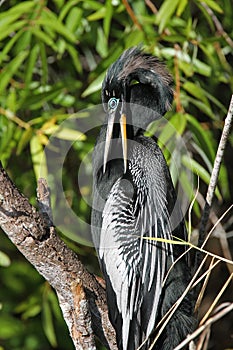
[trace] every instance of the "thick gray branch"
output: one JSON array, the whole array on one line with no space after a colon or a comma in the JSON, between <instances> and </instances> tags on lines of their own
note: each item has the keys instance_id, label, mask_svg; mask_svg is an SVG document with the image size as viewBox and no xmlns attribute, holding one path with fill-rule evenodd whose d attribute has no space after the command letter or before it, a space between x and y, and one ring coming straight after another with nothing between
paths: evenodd
<instances>
[{"instance_id":1,"label":"thick gray branch","mask_svg":"<svg viewBox=\"0 0 233 350\"><path fill-rule=\"evenodd\" d=\"M11 240L21 252L39 272L53 287L57 293L64 317L68 325L72 339L73 339L76 349L95 349L93 333L107 346L107 343L111 349L117 349L115 339L115 333L109 321L108 316L105 293L103 287L99 284L94 276L87 271L73 251L69 249L56 233L54 228L51 224L51 218L45 216L37 212L35 208L31 205L26 197L21 194L9 178L7 174L0 164L0 226L6 233ZM91 318L91 328L88 320L89 314Z\"/></svg>"}]
</instances>

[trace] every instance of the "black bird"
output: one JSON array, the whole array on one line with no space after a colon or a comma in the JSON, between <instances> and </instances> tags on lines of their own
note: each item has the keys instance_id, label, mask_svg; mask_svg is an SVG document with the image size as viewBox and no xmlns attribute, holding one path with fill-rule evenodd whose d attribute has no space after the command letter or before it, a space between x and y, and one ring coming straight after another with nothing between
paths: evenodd
<instances>
[{"instance_id":1,"label":"black bird","mask_svg":"<svg viewBox=\"0 0 233 350\"><path fill-rule=\"evenodd\" d=\"M156 58L135 47L125 51L116 62L110 66L102 85L102 102L107 115L106 120L100 131L93 154L93 173L94 177L93 190L92 233L93 239L98 255L102 271L106 281L106 289L110 320L116 331L118 348L124 350L149 349L158 331L156 325L181 295L190 280L190 270L187 253L169 270L174 261L182 255L184 247L170 243L173 236L186 240L186 230L168 168L162 153L154 138L144 137L144 132L150 122L163 116L170 107L173 99L172 80L164 65ZM193 328L193 305L191 294L188 294L159 337L152 349L172 349L184 339Z\"/></svg>"}]
</instances>

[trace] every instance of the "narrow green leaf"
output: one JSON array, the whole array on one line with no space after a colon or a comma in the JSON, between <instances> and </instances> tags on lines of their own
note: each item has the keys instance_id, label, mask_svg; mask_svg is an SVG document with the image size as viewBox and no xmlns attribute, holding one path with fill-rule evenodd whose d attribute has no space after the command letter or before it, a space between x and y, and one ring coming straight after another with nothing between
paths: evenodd
<instances>
[{"instance_id":1,"label":"narrow green leaf","mask_svg":"<svg viewBox=\"0 0 233 350\"><path fill-rule=\"evenodd\" d=\"M47 179L47 167L46 160L43 147L41 143L39 135L36 135L32 137L30 143L31 157L35 174L37 180L37 182L40 177Z\"/></svg>"},{"instance_id":2,"label":"narrow green leaf","mask_svg":"<svg viewBox=\"0 0 233 350\"><path fill-rule=\"evenodd\" d=\"M219 4L216 1L212 0L199 0L200 4L202 2L204 3L212 9L217 12L221 14L223 13L223 11Z\"/></svg>"},{"instance_id":3,"label":"narrow green leaf","mask_svg":"<svg viewBox=\"0 0 233 350\"><path fill-rule=\"evenodd\" d=\"M28 55L28 51L25 51L20 53L13 59L11 61L1 73L0 86L0 94L4 92L5 89L9 83L11 79L18 70L21 65L25 59Z\"/></svg>"},{"instance_id":4,"label":"narrow green leaf","mask_svg":"<svg viewBox=\"0 0 233 350\"><path fill-rule=\"evenodd\" d=\"M207 77L210 77L211 75L212 70L210 66L203 62L197 59L194 59L193 62L195 71L200 74Z\"/></svg>"},{"instance_id":5,"label":"narrow green leaf","mask_svg":"<svg viewBox=\"0 0 233 350\"><path fill-rule=\"evenodd\" d=\"M191 115L189 114L185 114L186 117L188 122L188 126L189 130L191 130L194 140L199 143L199 144L201 148L207 155L208 159L210 159L213 164L213 162L215 157L215 153L214 149L215 149L212 139L212 135L207 131L203 129L199 122Z\"/></svg>"},{"instance_id":6,"label":"narrow green leaf","mask_svg":"<svg viewBox=\"0 0 233 350\"><path fill-rule=\"evenodd\" d=\"M8 53L18 40L22 34L23 32L24 34L24 29L22 29L16 33L6 44L3 49L0 53L0 66L2 62L4 60L5 60Z\"/></svg>"},{"instance_id":7,"label":"narrow green leaf","mask_svg":"<svg viewBox=\"0 0 233 350\"><path fill-rule=\"evenodd\" d=\"M39 45L37 44L35 44L31 49L30 51L29 58L27 62L25 77L25 82L26 88L29 88L29 84L31 83L34 69L36 65L36 61L37 61L40 49Z\"/></svg>"},{"instance_id":8,"label":"narrow green leaf","mask_svg":"<svg viewBox=\"0 0 233 350\"><path fill-rule=\"evenodd\" d=\"M54 125L45 130L45 134L49 135L53 135L53 137L56 137L64 140L75 141L82 141L86 140L86 135L81 132L80 131L67 128L61 128L63 127L56 125Z\"/></svg>"},{"instance_id":9,"label":"narrow green leaf","mask_svg":"<svg viewBox=\"0 0 233 350\"><path fill-rule=\"evenodd\" d=\"M36 37L42 41L47 45L51 47L56 53L57 49L55 42L42 31L36 27L31 27L33 28L30 28L31 33L36 36Z\"/></svg>"},{"instance_id":10,"label":"narrow green leaf","mask_svg":"<svg viewBox=\"0 0 233 350\"><path fill-rule=\"evenodd\" d=\"M10 34L16 32L20 29L26 26L28 22L27 20L20 20L8 27L8 25L5 29L1 29L0 34L0 41L1 41L9 37Z\"/></svg>"},{"instance_id":11,"label":"narrow green leaf","mask_svg":"<svg viewBox=\"0 0 233 350\"><path fill-rule=\"evenodd\" d=\"M212 119L215 120L216 120L216 116L213 112L210 106L211 105L207 105L201 101L196 99L197 98L193 98L190 96L186 96L186 100L190 102L200 110Z\"/></svg>"},{"instance_id":12,"label":"narrow green leaf","mask_svg":"<svg viewBox=\"0 0 233 350\"><path fill-rule=\"evenodd\" d=\"M69 1L65 3L63 7L62 7L58 18L60 22L63 22L64 18L68 15L69 11L77 4L82 1L78 0L72 0L74 1Z\"/></svg>"},{"instance_id":13,"label":"narrow green leaf","mask_svg":"<svg viewBox=\"0 0 233 350\"><path fill-rule=\"evenodd\" d=\"M82 9L81 9L77 7L73 7L68 14L66 20L66 25L67 29L73 33L75 33L75 32L80 25L80 23L82 19L83 13Z\"/></svg>"},{"instance_id":14,"label":"narrow green leaf","mask_svg":"<svg viewBox=\"0 0 233 350\"><path fill-rule=\"evenodd\" d=\"M3 28L4 26L8 26L14 21L32 10L33 7L35 7L35 2L33 1L25 1L15 6L14 6L0 14L0 27Z\"/></svg>"},{"instance_id":15,"label":"narrow green leaf","mask_svg":"<svg viewBox=\"0 0 233 350\"><path fill-rule=\"evenodd\" d=\"M99 91L101 88L104 77L106 73L104 72L102 72L88 87L82 94L82 97L86 97L97 91Z\"/></svg>"},{"instance_id":16,"label":"narrow green leaf","mask_svg":"<svg viewBox=\"0 0 233 350\"><path fill-rule=\"evenodd\" d=\"M161 33L163 31L167 24L170 19L174 13L175 12L180 0L164 0L157 14L156 18L156 22L159 26L159 33Z\"/></svg>"},{"instance_id":17,"label":"narrow green leaf","mask_svg":"<svg viewBox=\"0 0 233 350\"><path fill-rule=\"evenodd\" d=\"M188 0L180 0L178 5L177 12L177 16L181 16L181 15L184 11L188 3Z\"/></svg>"},{"instance_id":18,"label":"narrow green leaf","mask_svg":"<svg viewBox=\"0 0 233 350\"><path fill-rule=\"evenodd\" d=\"M30 128L29 128L24 131L23 131L22 135L19 140L17 147L16 155L20 155L23 150L29 142L33 134L33 130Z\"/></svg>"},{"instance_id":19,"label":"narrow green leaf","mask_svg":"<svg viewBox=\"0 0 233 350\"><path fill-rule=\"evenodd\" d=\"M41 64L42 72L42 85L46 85L48 81L48 69L47 54L45 44L42 42L39 43L40 49Z\"/></svg>"},{"instance_id":20,"label":"narrow green leaf","mask_svg":"<svg viewBox=\"0 0 233 350\"><path fill-rule=\"evenodd\" d=\"M113 7L112 2L111 0L107 0L106 3L106 16L104 17L103 26L105 37L108 39L111 26L111 22L113 13Z\"/></svg>"},{"instance_id":21,"label":"narrow green leaf","mask_svg":"<svg viewBox=\"0 0 233 350\"><path fill-rule=\"evenodd\" d=\"M66 42L66 46L67 50L69 53L72 59L74 66L78 73L82 73L82 66L79 58L79 54L76 48L73 46L67 43Z\"/></svg>"},{"instance_id":22,"label":"narrow green leaf","mask_svg":"<svg viewBox=\"0 0 233 350\"><path fill-rule=\"evenodd\" d=\"M96 21L104 18L106 14L106 7L102 6L104 7L102 7L94 13L88 16L87 19L89 21Z\"/></svg>"},{"instance_id":23,"label":"narrow green leaf","mask_svg":"<svg viewBox=\"0 0 233 350\"><path fill-rule=\"evenodd\" d=\"M57 97L64 88L63 85L58 84L51 88L51 86L45 86L45 88L41 92L37 90L35 91L31 91L30 95L29 92L26 97L19 102L18 108L27 108L30 106L31 109L35 109L39 108L49 101L52 100Z\"/></svg>"},{"instance_id":24,"label":"narrow green leaf","mask_svg":"<svg viewBox=\"0 0 233 350\"><path fill-rule=\"evenodd\" d=\"M47 21L47 19L38 18L36 21L36 24L40 25L53 29L53 31L61 35L65 38L72 43L76 43L77 41L77 40L76 36L63 25L59 20Z\"/></svg>"},{"instance_id":25,"label":"narrow green leaf","mask_svg":"<svg viewBox=\"0 0 233 350\"><path fill-rule=\"evenodd\" d=\"M42 308L43 314L43 325L44 331L50 343L53 347L57 347L57 342L54 325L52 314L52 311L48 300L45 300L43 304L43 310Z\"/></svg>"},{"instance_id":26,"label":"narrow green leaf","mask_svg":"<svg viewBox=\"0 0 233 350\"><path fill-rule=\"evenodd\" d=\"M204 103L210 108L208 100L205 95L205 92L200 86L189 81L187 81L183 84L183 88L192 95L203 102Z\"/></svg>"},{"instance_id":27,"label":"narrow green leaf","mask_svg":"<svg viewBox=\"0 0 233 350\"><path fill-rule=\"evenodd\" d=\"M107 40L106 38L103 30L102 27L99 26L97 30L97 37L96 50L102 58L103 58L107 57L108 53L108 45Z\"/></svg>"},{"instance_id":28,"label":"narrow green leaf","mask_svg":"<svg viewBox=\"0 0 233 350\"><path fill-rule=\"evenodd\" d=\"M186 196L189 200L190 203L192 199L194 195L194 193L193 182L191 181L190 180L189 176L187 176L187 171L183 169L182 169L179 174L179 183L181 186ZM199 216L200 218L200 209L198 203L195 201L193 205L193 209L198 218Z\"/></svg>"},{"instance_id":29,"label":"narrow green leaf","mask_svg":"<svg viewBox=\"0 0 233 350\"><path fill-rule=\"evenodd\" d=\"M205 168L196 161L193 159L184 155L182 157L182 162L187 168L191 170L195 173L208 185L209 185L210 179L210 175ZM216 187L215 194L220 201L222 198L222 197L218 188L219 187Z\"/></svg>"}]
</instances>

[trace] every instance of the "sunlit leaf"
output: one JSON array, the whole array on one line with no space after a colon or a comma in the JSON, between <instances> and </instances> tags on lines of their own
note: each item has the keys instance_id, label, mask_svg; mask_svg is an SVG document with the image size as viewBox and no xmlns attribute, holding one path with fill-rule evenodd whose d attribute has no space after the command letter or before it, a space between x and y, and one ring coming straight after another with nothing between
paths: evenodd
<instances>
[{"instance_id":1,"label":"sunlit leaf","mask_svg":"<svg viewBox=\"0 0 233 350\"><path fill-rule=\"evenodd\" d=\"M82 94L82 97L86 97L91 94L95 92L100 90L102 85L103 80L105 75L105 72L104 72L100 74L88 87Z\"/></svg>"},{"instance_id":2,"label":"sunlit leaf","mask_svg":"<svg viewBox=\"0 0 233 350\"><path fill-rule=\"evenodd\" d=\"M10 266L11 262L11 261L8 255L1 251L0 252L0 266L5 267L6 267Z\"/></svg>"},{"instance_id":3,"label":"sunlit leaf","mask_svg":"<svg viewBox=\"0 0 233 350\"><path fill-rule=\"evenodd\" d=\"M203 1L203 3L204 3L215 11L221 14L223 13L223 11L221 7L217 2L213 0L197 0L201 3Z\"/></svg>"},{"instance_id":4,"label":"sunlit leaf","mask_svg":"<svg viewBox=\"0 0 233 350\"><path fill-rule=\"evenodd\" d=\"M163 31L169 20L176 10L177 7L179 3L179 0L165 0L162 4L156 17L156 23L159 24L159 32L161 33Z\"/></svg>"},{"instance_id":5,"label":"sunlit leaf","mask_svg":"<svg viewBox=\"0 0 233 350\"><path fill-rule=\"evenodd\" d=\"M33 164L34 171L37 181L39 178L43 178L47 179L47 168L46 161L44 153L44 149L40 139L39 135L36 135L31 138L30 143L31 156Z\"/></svg>"}]
</instances>

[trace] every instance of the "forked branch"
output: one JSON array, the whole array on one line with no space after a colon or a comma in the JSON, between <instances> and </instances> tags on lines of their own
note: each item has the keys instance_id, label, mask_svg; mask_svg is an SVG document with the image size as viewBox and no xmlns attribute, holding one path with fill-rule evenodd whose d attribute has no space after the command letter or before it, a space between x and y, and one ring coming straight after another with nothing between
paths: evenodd
<instances>
[{"instance_id":1,"label":"forked branch","mask_svg":"<svg viewBox=\"0 0 233 350\"><path fill-rule=\"evenodd\" d=\"M49 203L49 194L46 182L40 181L38 188L38 199L41 212L39 212L31 205L26 197L20 193L0 164L0 226L15 245L27 259L50 284L56 291L65 320L67 324L76 349L95 349L94 334L100 339L103 344L112 349L117 349L115 339L115 333L109 321L104 288L98 282L94 276L87 271L80 261L77 255L70 249L66 245L56 233L54 226L52 226Z\"/></svg>"}]
</instances>

